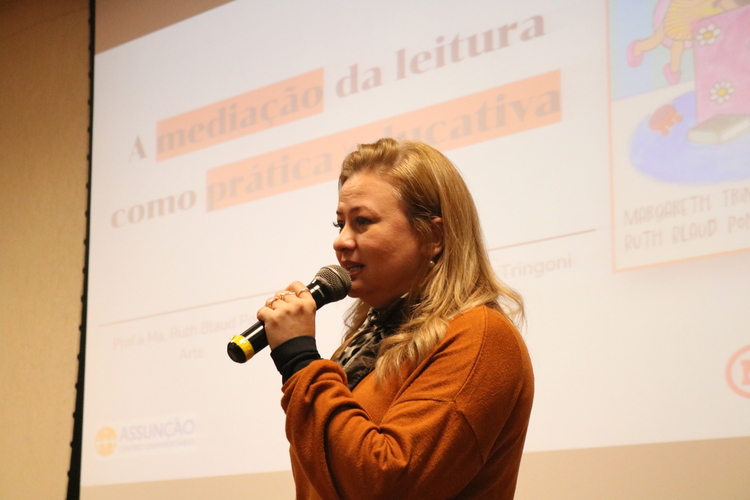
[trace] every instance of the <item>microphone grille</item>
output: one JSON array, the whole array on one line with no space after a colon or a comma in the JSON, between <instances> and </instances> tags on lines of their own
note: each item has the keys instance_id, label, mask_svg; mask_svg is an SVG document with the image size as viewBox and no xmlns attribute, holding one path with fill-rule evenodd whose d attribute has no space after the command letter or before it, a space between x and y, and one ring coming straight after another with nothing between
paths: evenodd
<instances>
[{"instance_id":1,"label":"microphone grille","mask_svg":"<svg viewBox=\"0 0 750 500\"><path fill-rule=\"evenodd\" d=\"M340 265L330 265L321 268L316 275L315 279L328 285L331 294L330 301L337 301L346 297L351 287L351 278L348 272Z\"/></svg>"}]
</instances>

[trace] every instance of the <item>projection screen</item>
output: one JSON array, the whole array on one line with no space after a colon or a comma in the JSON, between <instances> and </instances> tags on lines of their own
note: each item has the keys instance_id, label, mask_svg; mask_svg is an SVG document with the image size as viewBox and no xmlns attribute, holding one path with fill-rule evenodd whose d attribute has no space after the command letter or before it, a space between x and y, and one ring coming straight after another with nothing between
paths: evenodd
<instances>
[{"instance_id":1,"label":"projection screen","mask_svg":"<svg viewBox=\"0 0 750 500\"><path fill-rule=\"evenodd\" d=\"M461 169L478 206L494 270L524 296L528 313L524 333L535 368L537 392L525 452L750 437L750 253L750 6L730 1L677 17L675 2L615 0L444 1L255 1L212 2L176 23L140 18L141 30L98 24L95 56L86 361L81 498L112 498L123 485L138 484L190 494L194 483L212 477L215 484L282 474L284 484L291 482L279 377L266 351L242 365L227 358L226 342L252 324L264 299L293 280L309 281L321 266L336 263L332 248L338 172L342 158L356 145L386 136L426 141L445 153ZM329 357L341 339L348 298L318 312L318 346ZM228 489L221 498L247 498L248 491Z\"/></svg>"}]
</instances>

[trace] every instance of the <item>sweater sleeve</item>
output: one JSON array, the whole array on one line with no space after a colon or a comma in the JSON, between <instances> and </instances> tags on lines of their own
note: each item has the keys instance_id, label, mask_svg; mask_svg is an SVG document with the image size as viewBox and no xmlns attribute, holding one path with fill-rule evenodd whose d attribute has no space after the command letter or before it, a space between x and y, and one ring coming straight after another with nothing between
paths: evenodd
<instances>
[{"instance_id":1,"label":"sweater sleeve","mask_svg":"<svg viewBox=\"0 0 750 500\"><path fill-rule=\"evenodd\" d=\"M516 448L519 437L522 449L531 401L518 417L516 407L524 385L530 383L530 364L520 337L508 322L488 324L488 310L481 308L479 313L455 321L434 353L413 372L397 392L395 398L380 422L376 424L347 387L345 373L337 364L327 360L316 361L292 376L283 387L282 406L287 415L286 433L305 479L324 499L409 498L450 498L465 490L494 453L516 455L497 448L498 443L508 443ZM517 465L511 475L514 488Z\"/></svg>"}]
</instances>

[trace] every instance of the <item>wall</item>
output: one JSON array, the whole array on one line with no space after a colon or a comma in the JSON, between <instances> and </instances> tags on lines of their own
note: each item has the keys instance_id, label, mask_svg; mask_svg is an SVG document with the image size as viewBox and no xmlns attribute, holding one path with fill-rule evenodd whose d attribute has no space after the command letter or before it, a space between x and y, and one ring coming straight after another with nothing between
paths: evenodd
<instances>
[{"instance_id":1,"label":"wall","mask_svg":"<svg viewBox=\"0 0 750 500\"><path fill-rule=\"evenodd\" d=\"M0 499L63 499L66 493L74 410L84 254L88 168L89 78L89 9L87 0L4 0L0 4L0 229L0 432Z\"/></svg>"}]
</instances>

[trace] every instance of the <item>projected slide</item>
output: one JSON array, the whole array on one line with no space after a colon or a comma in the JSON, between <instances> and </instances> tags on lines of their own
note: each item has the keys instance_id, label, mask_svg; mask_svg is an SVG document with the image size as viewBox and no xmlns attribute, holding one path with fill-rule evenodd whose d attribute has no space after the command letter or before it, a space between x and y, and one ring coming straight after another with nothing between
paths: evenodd
<instances>
[{"instance_id":1,"label":"projected slide","mask_svg":"<svg viewBox=\"0 0 750 500\"><path fill-rule=\"evenodd\" d=\"M92 190L82 487L290 470L279 377L266 351L244 364L233 363L225 353L228 341L256 321L255 314L266 298L293 280L310 281L321 266L335 263L333 223L340 161L357 145L386 136L426 141L447 154L464 175L478 205L492 264L499 276L525 296L528 319L525 331L536 373L537 392L526 452L750 435L750 310L747 306L750 261L750 71L747 58L750 6L722 5L697 13L678 10L686 2L570 1L447 2L439 9L431 2L257 2L238 0L99 53L95 56ZM347 298L318 312L317 335L321 355L330 356L341 341Z\"/></svg>"}]
</instances>

